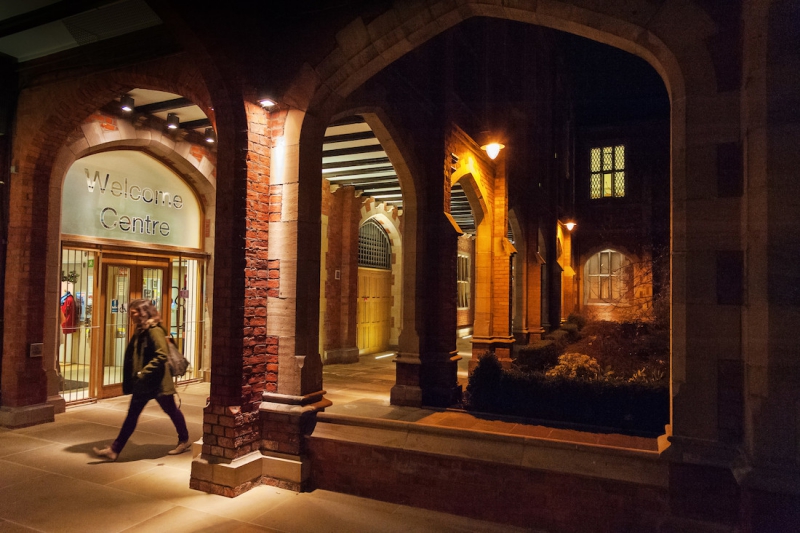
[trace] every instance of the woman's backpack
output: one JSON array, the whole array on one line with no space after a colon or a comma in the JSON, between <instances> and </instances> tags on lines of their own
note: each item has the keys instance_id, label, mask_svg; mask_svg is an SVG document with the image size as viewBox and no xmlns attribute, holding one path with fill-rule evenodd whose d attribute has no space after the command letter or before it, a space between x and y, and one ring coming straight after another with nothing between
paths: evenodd
<instances>
[{"instance_id":1,"label":"woman's backpack","mask_svg":"<svg viewBox=\"0 0 800 533\"><path fill-rule=\"evenodd\" d=\"M173 377L182 377L187 371L190 363L181 352L178 348L173 337L171 335L167 337L168 347L168 356L167 365Z\"/></svg>"}]
</instances>

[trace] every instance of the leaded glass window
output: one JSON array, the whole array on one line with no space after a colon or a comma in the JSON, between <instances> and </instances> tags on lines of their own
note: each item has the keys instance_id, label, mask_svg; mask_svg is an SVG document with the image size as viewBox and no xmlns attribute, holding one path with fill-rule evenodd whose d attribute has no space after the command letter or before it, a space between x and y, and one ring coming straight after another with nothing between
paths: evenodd
<instances>
[{"instance_id":1,"label":"leaded glass window","mask_svg":"<svg viewBox=\"0 0 800 533\"><path fill-rule=\"evenodd\" d=\"M458 301L458 308L469 308L470 304L470 260L469 256L459 254L457 257L457 279Z\"/></svg>"},{"instance_id":2,"label":"leaded glass window","mask_svg":"<svg viewBox=\"0 0 800 533\"><path fill-rule=\"evenodd\" d=\"M614 304L627 300L630 282L630 277L631 262L622 254L613 250L604 250L593 256L587 261L585 268L586 292L586 303L593 304Z\"/></svg>"},{"instance_id":3,"label":"leaded glass window","mask_svg":"<svg viewBox=\"0 0 800 533\"><path fill-rule=\"evenodd\" d=\"M378 223L373 220L369 220L359 228L358 266L363 267L391 270L391 244L388 236L385 231Z\"/></svg>"},{"instance_id":4,"label":"leaded glass window","mask_svg":"<svg viewBox=\"0 0 800 533\"><path fill-rule=\"evenodd\" d=\"M610 197L625 197L625 149L624 145L603 147L590 149L590 198L595 199Z\"/></svg>"}]
</instances>

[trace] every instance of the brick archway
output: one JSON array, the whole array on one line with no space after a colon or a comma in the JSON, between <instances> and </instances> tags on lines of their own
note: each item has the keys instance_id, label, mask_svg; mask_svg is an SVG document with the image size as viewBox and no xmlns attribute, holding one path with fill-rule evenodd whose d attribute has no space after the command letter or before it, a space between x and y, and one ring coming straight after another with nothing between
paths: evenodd
<instances>
[{"instance_id":1,"label":"brick archway","mask_svg":"<svg viewBox=\"0 0 800 533\"><path fill-rule=\"evenodd\" d=\"M216 157L203 147L185 142L173 142L158 131L147 128L136 129L131 123L108 136L114 140L103 142L96 136L85 134L86 129L108 117L94 114L70 138L73 143L60 149L51 173L51 192L48 211L50 219L47 240L47 264L60 269L60 226L63 182L70 167L78 160L89 155L115 150L133 150L142 152L159 161L181 176L194 191L203 207L205 218L211 228L214 224L216 195ZM48 378L48 396L55 405L57 411L63 410L63 400L56 400L58 392L53 358L58 349L58 329L57 310L52 306L46 306L45 311L43 338L44 364ZM214 271L213 256L214 238L210 234L204 241L204 248L210 255L207 266L209 273ZM49 287L58 279L49 267L46 273L47 292L58 289ZM209 292L208 305L213 308L213 275L207 277L206 287Z\"/></svg>"},{"instance_id":2,"label":"brick archway","mask_svg":"<svg viewBox=\"0 0 800 533\"><path fill-rule=\"evenodd\" d=\"M12 177L10 189L9 253L6 262L6 297L6 316L14 316L21 335L4 335L2 398L3 405L12 408L39 405L38 412L46 418L52 416L52 406L46 405L47 396L46 375L41 360L27 358L28 344L49 341L47 323L55 323L46 311L48 299L42 297L41 291L57 265L58 247L59 209L51 209L60 203L60 183L72 152L65 146L69 137L80 124L100 107L134 87L140 87L184 94L213 117L209 96L200 76L185 78L179 73L188 66L180 58L174 56L128 69L69 79L47 86L38 86L21 92L18 105L18 115L27 119L17 122L12 160L17 170ZM31 246L35 241L46 246ZM24 314L17 311L22 308L27 309Z\"/></svg>"}]
</instances>

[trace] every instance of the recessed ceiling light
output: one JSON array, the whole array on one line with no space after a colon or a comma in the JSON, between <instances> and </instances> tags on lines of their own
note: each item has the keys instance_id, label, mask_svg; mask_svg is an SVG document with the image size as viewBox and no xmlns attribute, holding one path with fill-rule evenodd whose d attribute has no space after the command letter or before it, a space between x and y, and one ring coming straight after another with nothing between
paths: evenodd
<instances>
[{"instance_id":1,"label":"recessed ceiling light","mask_svg":"<svg viewBox=\"0 0 800 533\"><path fill-rule=\"evenodd\" d=\"M177 129L180 123L180 120L177 114L173 113L168 113L167 118L167 128L170 129Z\"/></svg>"},{"instance_id":2,"label":"recessed ceiling light","mask_svg":"<svg viewBox=\"0 0 800 533\"><path fill-rule=\"evenodd\" d=\"M131 96L127 95L123 95L120 99L120 106L121 110L125 112L129 112L133 111L134 107L134 100Z\"/></svg>"}]
</instances>

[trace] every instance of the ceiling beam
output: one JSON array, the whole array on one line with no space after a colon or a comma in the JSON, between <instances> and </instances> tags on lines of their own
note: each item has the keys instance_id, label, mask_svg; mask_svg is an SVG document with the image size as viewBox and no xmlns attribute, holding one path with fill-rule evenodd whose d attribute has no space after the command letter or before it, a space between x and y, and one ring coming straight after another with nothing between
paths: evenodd
<instances>
[{"instance_id":1,"label":"ceiling beam","mask_svg":"<svg viewBox=\"0 0 800 533\"><path fill-rule=\"evenodd\" d=\"M207 118L199 119L180 123L180 128L190 130L201 128L210 127L212 122Z\"/></svg>"},{"instance_id":2,"label":"ceiling beam","mask_svg":"<svg viewBox=\"0 0 800 533\"><path fill-rule=\"evenodd\" d=\"M170 111L176 109L188 107L195 104L186 98L178 98L134 107L135 109L135 113L152 114L165 111Z\"/></svg>"}]
</instances>

